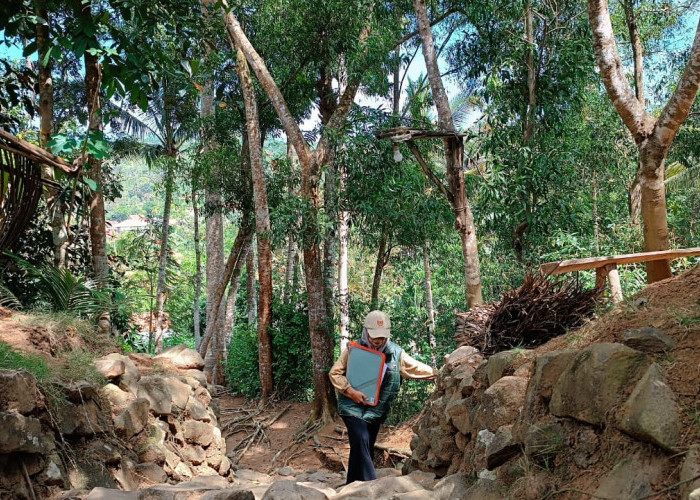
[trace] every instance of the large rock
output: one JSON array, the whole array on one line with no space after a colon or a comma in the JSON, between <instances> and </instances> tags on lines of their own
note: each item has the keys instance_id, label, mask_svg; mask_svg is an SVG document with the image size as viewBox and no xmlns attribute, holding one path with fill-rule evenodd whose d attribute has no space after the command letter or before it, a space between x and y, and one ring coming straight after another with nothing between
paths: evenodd
<instances>
[{"instance_id":1,"label":"large rock","mask_svg":"<svg viewBox=\"0 0 700 500\"><path fill-rule=\"evenodd\" d=\"M187 384L183 382L176 377L164 377L164 380L170 391L172 399L172 403L178 408L184 410L192 392L192 388Z\"/></svg>"},{"instance_id":2,"label":"large rock","mask_svg":"<svg viewBox=\"0 0 700 500\"><path fill-rule=\"evenodd\" d=\"M448 500L465 498L467 490L471 487L471 483L468 478L468 477L463 474L455 474L442 478L433 488L434 498L441 500Z\"/></svg>"},{"instance_id":3,"label":"large rock","mask_svg":"<svg viewBox=\"0 0 700 500\"><path fill-rule=\"evenodd\" d=\"M540 413L545 413L548 408L554 386L571 361L579 351L575 350L561 350L542 354L535 359L533 373L528 384L522 413L513 430L515 440L522 443L528 426L536 421Z\"/></svg>"},{"instance_id":4,"label":"large rock","mask_svg":"<svg viewBox=\"0 0 700 500\"><path fill-rule=\"evenodd\" d=\"M88 400L83 404L74 404L66 402L58 406L57 411L57 419L61 433L66 436L89 436L106 432L109 428L108 420L110 417L106 416L96 402L92 400Z\"/></svg>"},{"instance_id":5,"label":"large rock","mask_svg":"<svg viewBox=\"0 0 700 500\"><path fill-rule=\"evenodd\" d=\"M116 379L124 375L126 368L124 360L101 358L93 361L93 364L98 372L107 379L111 380Z\"/></svg>"},{"instance_id":6,"label":"large rock","mask_svg":"<svg viewBox=\"0 0 700 500\"><path fill-rule=\"evenodd\" d=\"M11 453L15 452L38 453L44 451L44 443L48 437L42 435L40 421L31 417L26 417L16 412L0 412L0 453Z\"/></svg>"},{"instance_id":7,"label":"large rock","mask_svg":"<svg viewBox=\"0 0 700 500\"><path fill-rule=\"evenodd\" d=\"M137 391L137 382L141 379L140 371L129 357L117 353L113 353L99 359L102 359L120 361L124 363L125 372L118 379L119 386L124 390L135 394Z\"/></svg>"},{"instance_id":8,"label":"large rock","mask_svg":"<svg viewBox=\"0 0 700 500\"><path fill-rule=\"evenodd\" d=\"M206 422L210 422L211 417L206 406L198 399L192 395L188 399L185 409L189 418Z\"/></svg>"},{"instance_id":9,"label":"large rock","mask_svg":"<svg viewBox=\"0 0 700 500\"><path fill-rule=\"evenodd\" d=\"M25 371L9 370L0 370L0 411L14 410L24 415L28 415L36 409L40 409L44 407L44 399L42 394L38 390L35 377Z\"/></svg>"},{"instance_id":10,"label":"large rock","mask_svg":"<svg viewBox=\"0 0 700 500\"><path fill-rule=\"evenodd\" d=\"M501 426L496 432L493 438L487 447L485 451L487 468L492 470L508 461L512 457L520 453L520 445L514 441L512 434L512 426Z\"/></svg>"},{"instance_id":11,"label":"large rock","mask_svg":"<svg viewBox=\"0 0 700 500\"><path fill-rule=\"evenodd\" d=\"M620 396L632 382L638 380L648 364L645 354L616 343L597 343L586 347L571 361L554 386L550 403L550 412L556 416L569 417L594 425L603 425L608 411L617 404Z\"/></svg>"},{"instance_id":12,"label":"large rock","mask_svg":"<svg viewBox=\"0 0 700 500\"><path fill-rule=\"evenodd\" d=\"M214 439L214 427L211 425L203 422L195 421L186 421L183 427L184 437L187 442L198 444L205 447L210 445Z\"/></svg>"},{"instance_id":13,"label":"large rock","mask_svg":"<svg viewBox=\"0 0 700 500\"><path fill-rule=\"evenodd\" d=\"M502 500L505 498L504 493L501 489L497 481L485 479L478 479L476 483L464 492L464 496L458 498L462 500Z\"/></svg>"},{"instance_id":14,"label":"large rock","mask_svg":"<svg viewBox=\"0 0 700 500\"><path fill-rule=\"evenodd\" d=\"M524 401L528 380L524 378L518 377L507 376L498 380L483 393L481 407L478 415L479 423L484 426L492 432L504 425L509 425L514 424L521 411Z\"/></svg>"},{"instance_id":15,"label":"large rock","mask_svg":"<svg viewBox=\"0 0 700 500\"><path fill-rule=\"evenodd\" d=\"M233 488L228 488L224 490L213 490L206 493L201 498L201 500L255 500L256 497L252 490L244 487L235 487Z\"/></svg>"},{"instance_id":16,"label":"large rock","mask_svg":"<svg viewBox=\"0 0 700 500\"><path fill-rule=\"evenodd\" d=\"M142 487L161 483L165 483L167 479L167 475L161 467L153 463L143 463L135 466L135 472L140 481Z\"/></svg>"},{"instance_id":17,"label":"large rock","mask_svg":"<svg viewBox=\"0 0 700 500\"><path fill-rule=\"evenodd\" d=\"M181 369L204 369L204 361L197 351L189 348L184 345L176 345L165 350L153 359L168 359L172 364Z\"/></svg>"},{"instance_id":18,"label":"large rock","mask_svg":"<svg viewBox=\"0 0 700 500\"><path fill-rule=\"evenodd\" d=\"M476 348L469 346L462 346L444 357L444 368L451 371L458 366L465 364L468 364L476 368L478 366L483 362L483 357Z\"/></svg>"},{"instance_id":19,"label":"large rock","mask_svg":"<svg viewBox=\"0 0 700 500\"><path fill-rule=\"evenodd\" d=\"M696 500L700 499L700 467L700 445L695 444L690 446L686 454L680 473L680 482L682 483L679 490L681 500Z\"/></svg>"},{"instance_id":20,"label":"large rock","mask_svg":"<svg viewBox=\"0 0 700 500\"><path fill-rule=\"evenodd\" d=\"M150 404L150 408L153 413L157 415L169 415L172 411L172 395L169 386L162 377L150 376L141 378L137 385L137 397L147 399Z\"/></svg>"},{"instance_id":21,"label":"large rock","mask_svg":"<svg viewBox=\"0 0 700 500\"><path fill-rule=\"evenodd\" d=\"M599 497L619 499L631 499L646 498L653 493L652 485L656 484L661 478L664 471L664 459L657 456L649 456L636 455L621 460L601 481L594 493Z\"/></svg>"},{"instance_id":22,"label":"large rock","mask_svg":"<svg viewBox=\"0 0 700 500\"><path fill-rule=\"evenodd\" d=\"M398 495L413 492L419 492L426 495L430 492L413 479L407 476L399 477L387 477L368 482L356 481L339 489L337 494L332 500L356 500L377 499L391 498Z\"/></svg>"},{"instance_id":23,"label":"large rock","mask_svg":"<svg viewBox=\"0 0 700 500\"><path fill-rule=\"evenodd\" d=\"M328 495L318 489L296 483L291 480L277 480L267 490L262 500L328 500Z\"/></svg>"},{"instance_id":24,"label":"large rock","mask_svg":"<svg viewBox=\"0 0 700 500\"><path fill-rule=\"evenodd\" d=\"M468 399L460 399L448 403L445 410L448 416L448 422L452 424L459 432L465 435L469 434L471 430L470 414L468 406Z\"/></svg>"},{"instance_id":25,"label":"large rock","mask_svg":"<svg viewBox=\"0 0 700 500\"><path fill-rule=\"evenodd\" d=\"M204 476L191 481L184 482L174 485L169 485L159 484L146 489L139 492L138 500L197 500L202 498L207 492L221 490L227 486L226 480L219 476Z\"/></svg>"},{"instance_id":26,"label":"large rock","mask_svg":"<svg viewBox=\"0 0 700 500\"><path fill-rule=\"evenodd\" d=\"M650 442L670 451L675 451L680 437L681 424L679 418L680 413L675 395L667 383L658 365L654 363L647 370L622 408L618 418L618 427L623 431L640 440Z\"/></svg>"},{"instance_id":27,"label":"large rock","mask_svg":"<svg viewBox=\"0 0 700 500\"><path fill-rule=\"evenodd\" d=\"M124 411L114 418L115 431L127 440L142 431L148 421L150 404L148 399L140 398L128 404Z\"/></svg>"},{"instance_id":28,"label":"large rock","mask_svg":"<svg viewBox=\"0 0 700 500\"><path fill-rule=\"evenodd\" d=\"M631 329L624 332L623 337L623 343L629 347L644 352L660 354L675 348L676 344L675 340L670 337L657 328L641 328L639 329Z\"/></svg>"},{"instance_id":29,"label":"large rock","mask_svg":"<svg viewBox=\"0 0 700 500\"><path fill-rule=\"evenodd\" d=\"M123 390L118 386L109 382L101 389L100 394L110 402L113 413L119 413L132 401L136 398L135 394Z\"/></svg>"},{"instance_id":30,"label":"large rock","mask_svg":"<svg viewBox=\"0 0 700 500\"><path fill-rule=\"evenodd\" d=\"M521 349L511 349L511 350L499 352L489 357L486 363L486 373L489 385L493 385L494 383L505 375L513 374L514 371L513 366L514 361L521 357L530 357L532 352Z\"/></svg>"}]
</instances>

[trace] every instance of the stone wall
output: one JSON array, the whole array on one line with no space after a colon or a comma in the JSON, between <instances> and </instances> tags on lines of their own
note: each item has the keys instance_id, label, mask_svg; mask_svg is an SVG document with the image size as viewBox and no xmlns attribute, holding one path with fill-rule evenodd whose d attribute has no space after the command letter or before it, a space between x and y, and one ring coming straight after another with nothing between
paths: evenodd
<instances>
[{"instance_id":1,"label":"stone wall","mask_svg":"<svg viewBox=\"0 0 700 500\"><path fill-rule=\"evenodd\" d=\"M688 452L685 459L679 453L682 411L658 361L673 347L673 342L648 329L631 331L625 335L625 343L598 343L579 350L563 350L538 354L534 351L516 350L502 352L485 359L472 347L461 347L447 357L438 377L436 389L414 429L416 434L411 443L412 455L404 469L405 473L415 469L433 472L440 476L458 473L477 479L481 483L492 481L502 494L515 498L539 498L596 468L599 476L591 479L594 494L607 498L635 498L652 492L652 486L669 474L680 474L675 480L688 480L698 471L697 455ZM700 483L689 481L685 499Z\"/></svg>"},{"instance_id":2,"label":"stone wall","mask_svg":"<svg viewBox=\"0 0 700 500\"><path fill-rule=\"evenodd\" d=\"M109 382L101 388L86 382L70 384L55 383L41 390L32 375L22 371L0 370L0 498L45 498L59 490L85 490L97 487L131 490L159 483L174 482L202 476L230 476L231 462L226 456L225 441L218 426L217 412L202 371L204 364L197 352L182 346L177 346L154 358L137 354L111 354L95 361L95 366Z\"/></svg>"}]
</instances>

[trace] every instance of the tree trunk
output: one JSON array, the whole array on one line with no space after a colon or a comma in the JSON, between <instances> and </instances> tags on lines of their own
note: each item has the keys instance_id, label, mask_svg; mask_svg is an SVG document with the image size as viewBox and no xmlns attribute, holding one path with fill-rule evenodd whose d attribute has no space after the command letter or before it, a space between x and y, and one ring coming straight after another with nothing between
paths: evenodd
<instances>
[{"instance_id":1,"label":"tree trunk","mask_svg":"<svg viewBox=\"0 0 700 500\"><path fill-rule=\"evenodd\" d=\"M436 349L437 346L435 336L435 313L432 289L432 276L430 262L430 253L428 245L424 243L423 248L423 257L425 280L426 302L428 317L428 327L429 343L431 350L431 356L432 366L437 366Z\"/></svg>"},{"instance_id":2,"label":"tree trunk","mask_svg":"<svg viewBox=\"0 0 700 500\"><path fill-rule=\"evenodd\" d=\"M221 283L224 272L223 251L223 227L222 200L218 185L221 174L213 171L214 182L207 185L205 196L205 201L207 208L205 219L206 229L206 266L205 270L207 295L206 316L207 332L211 334L206 344L209 348L205 352L205 372L213 383L221 383L222 378L220 366L222 361L225 320L225 304L223 295L216 297L216 292ZM214 112L213 100L214 100L213 86L211 82L207 82L202 93L201 110L201 117L213 116ZM201 345L206 349L204 340Z\"/></svg>"},{"instance_id":3,"label":"tree trunk","mask_svg":"<svg viewBox=\"0 0 700 500\"><path fill-rule=\"evenodd\" d=\"M159 256L159 260L158 279L156 292L157 302L157 313L155 344L155 350L156 354L160 354L163 350L163 333L165 321L165 304L167 297L166 272L169 253L168 249L170 226L170 219L172 200L172 194L174 187L174 158L167 158L166 171L164 172L165 194L161 235L161 242Z\"/></svg>"},{"instance_id":4,"label":"tree trunk","mask_svg":"<svg viewBox=\"0 0 700 500\"><path fill-rule=\"evenodd\" d=\"M635 94L641 108L645 108L645 89L643 75L643 47L637 24L632 0L623 0L623 6L625 13L625 18L628 29L633 56L634 64L634 72Z\"/></svg>"},{"instance_id":5,"label":"tree trunk","mask_svg":"<svg viewBox=\"0 0 700 500\"><path fill-rule=\"evenodd\" d=\"M98 189L90 193L90 238L92 254L92 265L95 278L100 288L107 287L109 276L109 264L107 251L104 200L104 188L102 176L102 162L89 154L88 159L89 170L88 177L97 184ZM88 133L101 134L103 127L100 98L101 76L101 66L96 56L86 51L84 55L85 77L89 120ZM100 315L98 323L102 332L107 334L111 329L109 312L105 311ZM82 9L81 16L91 18L90 3Z\"/></svg>"},{"instance_id":6,"label":"tree trunk","mask_svg":"<svg viewBox=\"0 0 700 500\"><path fill-rule=\"evenodd\" d=\"M236 303L242 275L243 268L243 264L246 260L252 244L252 231L250 231L251 235L247 244L242 253L242 257L231 275L229 289L227 297L226 320L225 333L226 331L225 347L229 346L236 319ZM244 214L244 219L249 218L249 214Z\"/></svg>"},{"instance_id":7,"label":"tree trunk","mask_svg":"<svg viewBox=\"0 0 700 500\"><path fill-rule=\"evenodd\" d=\"M528 0L526 5L525 22L525 36L527 45L526 50L527 82L528 100L524 120L524 143L526 144L533 138L536 119L536 97L537 69L535 65L535 50L534 25L532 0Z\"/></svg>"},{"instance_id":8,"label":"tree trunk","mask_svg":"<svg viewBox=\"0 0 700 500\"><path fill-rule=\"evenodd\" d=\"M297 262L296 258L297 252L297 246L295 240L294 234L290 231L288 235L288 242L285 273L285 283L283 293L283 301L288 304L292 296L297 290L294 285L294 276L297 271L295 266ZM287 140L287 157L289 161L292 173L298 169L298 160L291 142ZM294 194L294 186L291 178L288 183L288 192L290 196Z\"/></svg>"},{"instance_id":9,"label":"tree trunk","mask_svg":"<svg viewBox=\"0 0 700 500\"><path fill-rule=\"evenodd\" d=\"M593 228L595 249L596 255L600 255L600 238L598 204L598 184L597 173L594 167L592 178L592 212Z\"/></svg>"},{"instance_id":10,"label":"tree trunk","mask_svg":"<svg viewBox=\"0 0 700 500\"><path fill-rule=\"evenodd\" d=\"M192 200L194 227L195 264L195 289L193 305L193 318L194 328L195 348L198 350L202 340L201 329L200 302L202 282L201 247L199 221L199 209L197 199L197 192L193 184L191 192Z\"/></svg>"},{"instance_id":11,"label":"tree trunk","mask_svg":"<svg viewBox=\"0 0 700 500\"><path fill-rule=\"evenodd\" d=\"M667 212L664 179L664 170L665 154L662 156L642 147L640 151L640 158L642 165L641 180L640 184L642 217L644 224L644 251L650 251L665 250L669 249L669 238L667 220ZM648 262L646 266L648 283L653 283L671 276L670 260Z\"/></svg>"},{"instance_id":12,"label":"tree trunk","mask_svg":"<svg viewBox=\"0 0 700 500\"><path fill-rule=\"evenodd\" d=\"M37 16L45 20L45 23L37 23L36 28L36 38L38 57L37 66L39 75L39 93L40 99L39 106L40 118L39 145L44 148L51 139L53 131L54 107L52 72L53 66L53 59L45 59L50 49L50 35L48 23L48 13L45 0L37 0ZM65 223L64 209L57 192L45 189L44 196L47 206L51 211L51 224L54 262L54 266L61 268L66 268L66 255L65 244L68 238ZM43 178L55 181L56 177L53 167L44 166L42 173Z\"/></svg>"},{"instance_id":13,"label":"tree trunk","mask_svg":"<svg viewBox=\"0 0 700 500\"><path fill-rule=\"evenodd\" d=\"M262 145L255 91L244 53L239 49L237 53L237 70L240 78L246 113L246 122L255 207L255 219L258 254L259 284L259 317L258 328L259 372L261 388L261 400L267 400L271 395L274 388L272 366L272 344L269 329L272 313L272 294L271 231L266 186L263 169L262 152Z\"/></svg>"},{"instance_id":14,"label":"tree trunk","mask_svg":"<svg viewBox=\"0 0 700 500\"><path fill-rule=\"evenodd\" d=\"M243 267L251 247L254 234L254 229L252 223L250 214L244 211L240 229L228 256L222 277L217 288L214 290L213 295L208 296L207 303L211 302L214 306L210 314L214 317L218 317L223 305L225 308L224 299L225 292L229 281L233 281L237 275L240 282ZM210 350L209 346L213 338L216 331L216 324L208 324L199 349L199 353L203 356ZM228 338L228 332L225 337Z\"/></svg>"},{"instance_id":15,"label":"tree trunk","mask_svg":"<svg viewBox=\"0 0 700 500\"><path fill-rule=\"evenodd\" d=\"M349 343L350 333L349 302L348 277L348 255L349 213L341 209L339 213L339 262L338 289L340 316L340 348L342 353L346 349ZM344 193L347 176L347 168L343 163L340 167L340 192Z\"/></svg>"},{"instance_id":16,"label":"tree trunk","mask_svg":"<svg viewBox=\"0 0 700 500\"><path fill-rule=\"evenodd\" d=\"M379 304L378 296L384 267L387 265L390 257L391 247L389 241L389 230L385 227L383 227L381 235L377 255L372 285L371 294L370 310L375 310L378 308Z\"/></svg>"},{"instance_id":17,"label":"tree trunk","mask_svg":"<svg viewBox=\"0 0 700 500\"><path fill-rule=\"evenodd\" d=\"M330 335L335 335L335 300L337 261L337 236L338 223L337 214L340 212L337 210L338 196L337 175L335 162L331 162L326 170L324 186L324 202L326 206L326 213L329 218L329 222L324 240L324 274L326 309L328 325ZM332 214L335 216L330 220Z\"/></svg>"},{"instance_id":18,"label":"tree trunk","mask_svg":"<svg viewBox=\"0 0 700 500\"><path fill-rule=\"evenodd\" d=\"M256 273L256 265L255 261L256 251L254 244L250 250L246 258L246 282L247 304L247 320L250 327L255 327L257 318L257 313L258 309L257 300Z\"/></svg>"},{"instance_id":19,"label":"tree trunk","mask_svg":"<svg viewBox=\"0 0 700 500\"><path fill-rule=\"evenodd\" d=\"M634 138L639 150L641 186L641 210L644 228L644 245L646 250L665 250L669 248L668 227L664 183L664 162L669 149L681 125L686 119L700 87L700 20L698 25L687 65L670 99L656 120L648 114L627 80L614 36L607 0L588 0L588 13L593 33L595 55L606 90L615 108ZM649 283L670 277L670 261L647 262L647 279ZM636 71L636 81L641 91L643 87L641 71Z\"/></svg>"},{"instance_id":20,"label":"tree trunk","mask_svg":"<svg viewBox=\"0 0 700 500\"><path fill-rule=\"evenodd\" d=\"M483 303L482 294L477 242L473 217L464 186L463 154L464 150L462 139L457 137L449 137L444 139L446 170L455 216L455 224L461 238L465 265L465 290L468 309ZM452 115L438 66L436 53L424 0L413 0L414 9L417 16L422 49L433 97L438 113L438 121L440 128L446 131L455 131Z\"/></svg>"}]
</instances>

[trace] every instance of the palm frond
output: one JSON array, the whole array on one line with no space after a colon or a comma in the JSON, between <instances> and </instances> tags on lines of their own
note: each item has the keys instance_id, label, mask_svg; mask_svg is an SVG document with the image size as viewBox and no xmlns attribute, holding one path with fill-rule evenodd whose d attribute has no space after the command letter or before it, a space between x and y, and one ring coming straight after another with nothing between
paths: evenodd
<instances>
[{"instance_id":1,"label":"palm frond","mask_svg":"<svg viewBox=\"0 0 700 500\"><path fill-rule=\"evenodd\" d=\"M696 188L700 185L700 166L696 165L691 167L686 167L681 163L676 161L668 165L665 172L665 182L666 191L670 193L676 192L680 190Z\"/></svg>"},{"instance_id":2,"label":"palm frond","mask_svg":"<svg viewBox=\"0 0 700 500\"><path fill-rule=\"evenodd\" d=\"M19 300L16 296L4 283L0 282L0 306L18 310L22 309L22 305Z\"/></svg>"}]
</instances>

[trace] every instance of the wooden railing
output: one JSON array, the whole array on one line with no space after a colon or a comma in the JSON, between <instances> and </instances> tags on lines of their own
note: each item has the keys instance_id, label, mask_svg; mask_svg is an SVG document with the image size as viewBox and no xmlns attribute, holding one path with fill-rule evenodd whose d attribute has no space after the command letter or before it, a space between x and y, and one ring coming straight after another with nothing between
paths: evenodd
<instances>
[{"instance_id":1,"label":"wooden railing","mask_svg":"<svg viewBox=\"0 0 700 500\"><path fill-rule=\"evenodd\" d=\"M545 275L556 275L576 271L596 269L596 288L604 288L607 278L610 286L612 301L616 303L623 300L622 292L619 275L617 268L618 265L680 258L700 255L700 248L681 249L647 252L621 255L575 259L547 263L540 266L541 273Z\"/></svg>"}]
</instances>

